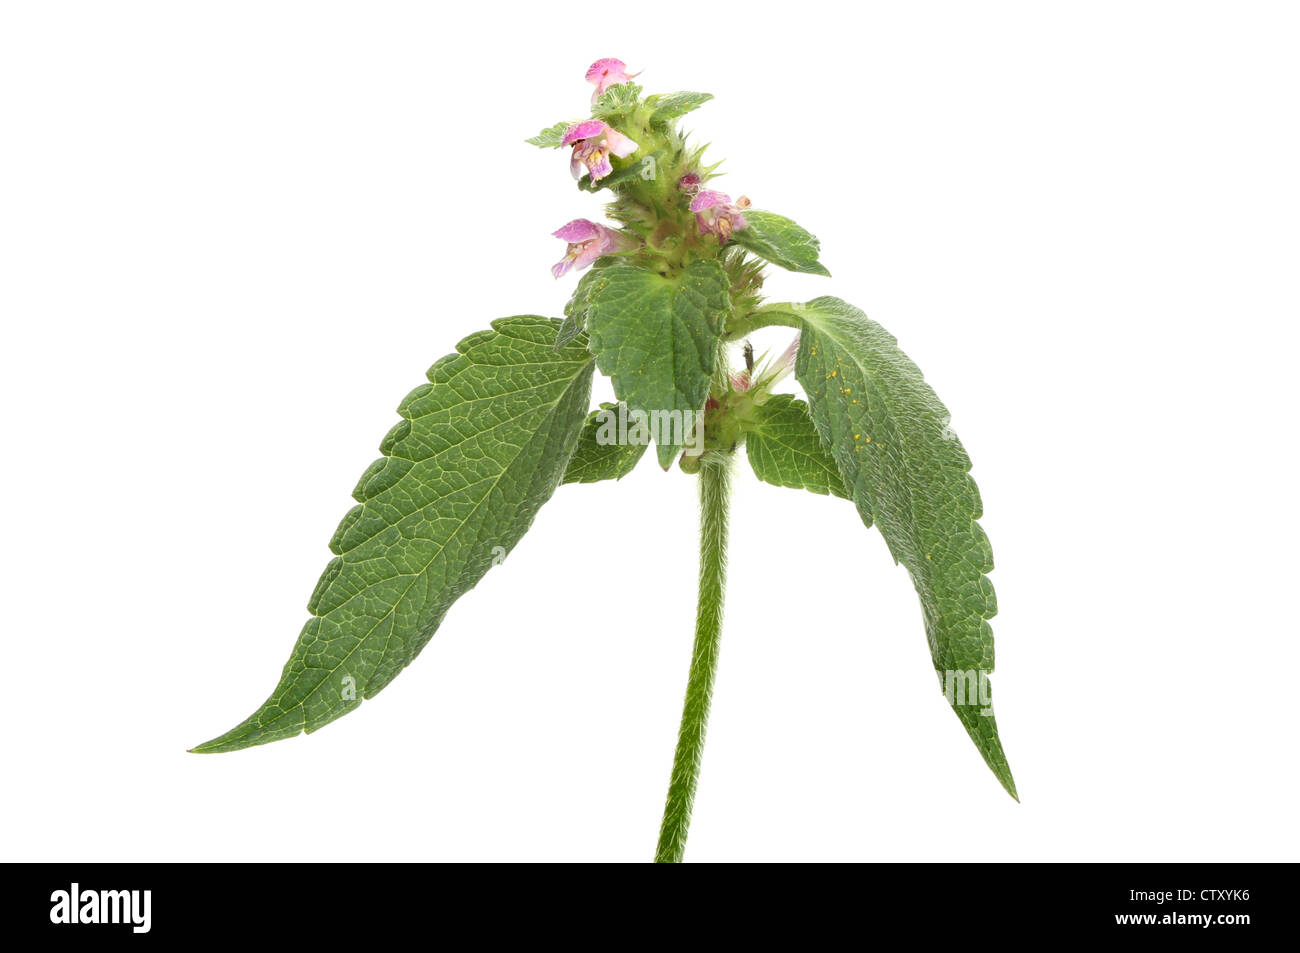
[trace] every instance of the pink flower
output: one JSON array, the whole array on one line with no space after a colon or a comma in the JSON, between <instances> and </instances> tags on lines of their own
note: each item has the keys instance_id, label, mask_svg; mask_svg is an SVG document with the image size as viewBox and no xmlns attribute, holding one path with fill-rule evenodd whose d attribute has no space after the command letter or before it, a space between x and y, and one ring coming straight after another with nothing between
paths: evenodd
<instances>
[{"instance_id":1,"label":"pink flower","mask_svg":"<svg viewBox=\"0 0 1300 953\"><path fill-rule=\"evenodd\" d=\"M596 86L591 102L595 103L599 98L610 86L628 82L638 74L630 74L626 72L626 64L620 60L611 58L604 58L593 63L586 73L586 80Z\"/></svg>"},{"instance_id":2,"label":"pink flower","mask_svg":"<svg viewBox=\"0 0 1300 953\"><path fill-rule=\"evenodd\" d=\"M700 234L716 234L723 243L728 240L732 232L744 229L748 224L741 211L750 206L750 200L743 195L733 204L729 196L723 193L705 190L695 195L690 204L690 211L695 212Z\"/></svg>"},{"instance_id":3,"label":"pink flower","mask_svg":"<svg viewBox=\"0 0 1300 953\"><path fill-rule=\"evenodd\" d=\"M637 144L600 120L586 120L570 127L563 138L562 145L574 145L571 161L571 173L575 179L580 179L585 171L590 174L591 181L595 182L607 176L613 171L609 158L610 154L622 158L626 157L637 151Z\"/></svg>"},{"instance_id":4,"label":"pink flower","mask_svg":"<svg viewBox=\"0 0 1300 953\"><path fill-rule=\"evenodd\" d=\"M702 177L695 173L688 173L682 176L678 183L679 190L690 196L696 195L699 191L702 185Z\"/></svg>"},{"instance_id":5,"label":"pink flower","mask_svg":"<svg viewBox=\"0 0 1300 953\"><path fill-rule=\"evenodd\" d=\"M618 232L603 225L584 219L579 219L570 222L554 232L554 236L569 243L564 258L551 267L552 273L557 279L572 269L582 270L604 255L621 251L629 250L630 240Z\"/></svg>"}]
</instances>

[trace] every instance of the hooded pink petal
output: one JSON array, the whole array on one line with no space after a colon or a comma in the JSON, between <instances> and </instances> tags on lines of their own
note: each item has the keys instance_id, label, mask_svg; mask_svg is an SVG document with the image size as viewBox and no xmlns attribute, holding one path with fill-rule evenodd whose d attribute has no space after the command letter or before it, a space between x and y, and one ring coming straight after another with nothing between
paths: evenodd
<instances>
[{"instance_id":1,"label":"hooded pink petal","mask_svg":"<svg viewBox=\"0 0 1300 953\"><path fill-rule=\"evenodd\" d=\"M615 58L602 58L594 62L587 71L585 77L588 82L596 83L611 75L624 75L626 70L626 64L622 61Z\"/></svg>"},{"instance_id":2,"label":"hooded pink petal","mask_svg":"<svg viewBox=\"0 0 1300 953\"><path fill-rule=\"evenodd\" d=\"M581 140L590 138L600 135L608 128L605 123L599 120L592 119L576 123L568 128L561 143L566 146Z\"/></svg>"},{"instance_id":3,"label":"hooded pink petal","mask_svg":"<svg viewBox=\"0 0 1300 953\"><path fill-rule=\"evenodd\" d=\"M638 147L636 143L600 120L586 120L570 127L561 141L565 145L572 145L571 172L575 179L580 179L585 171L594 182L608 176L613 170L609 158L611 154L623 158L635 152Z\"/></svg>"},{"instance_id":4,"label":"hooded pink petal","mask_svg":"<svg viewBox=\"0 0 1300 953\"><path fill-rule=\"evenodd\" d=\"M553 236L571 243L587 241L600 236L603 226L586 219L578 219L570 222L553 232Z\"/></svg>"},{"instance_id":5,"label":"hooded pink petal","mask_svg":"<svg viewBox=\"0 0 1300 953\"><path fill-rule=\"evenodd\" d=\"M552 273L557 279L572 269L580 270L588 266L605 254L627 250L632 242L619 232L589 220L579 219L570 222L555 231L552 235L568 242L565 258L551 267Z\"/></svg>"},{"instance_id":6,"label":"hooded pink petal","mask_svg":"<svg viewBox=\"0 0 1300 953\"><path fill-rule=\"evenodd\" d=\"M729 195L720 192L707 190L698 192L691 201L689 208L691 212L699 212L720 205L731 205L731 199Z\"/></svg>"},{"instance_id":7,"label":"hooded pink petal","mask_svg":"<svg viewBox=\"0 0 1300 953\"><path fill-rule=\"evenodd\" d=\"M701 234L716 234L723 243L728 240L733 232L746 228L748 224L741 211L750 206L748 197L742 196L734 203L726 193L704 190L694 196L689 207L691 211L696 213L696 219Z\"/></svg>"},{"instance_id":8,"label":"hooded pink petal","mask_svg":"<svg viewBox=\"0 0 1300 953\"><path fill-rule=\"evenodd\" d=\"M592 96L593 104L611 86L630 81L636 74L629 74L625 63L615 58L604 58L593 63L586 73L586 80L596 86Z\"/></svg>"}]
</instances>

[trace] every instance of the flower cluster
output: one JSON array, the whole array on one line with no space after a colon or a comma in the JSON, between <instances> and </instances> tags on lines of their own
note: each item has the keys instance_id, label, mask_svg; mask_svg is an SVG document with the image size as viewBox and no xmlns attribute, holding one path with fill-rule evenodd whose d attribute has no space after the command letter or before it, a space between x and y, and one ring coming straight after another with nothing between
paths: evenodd
<instances>
[{"instance_id":1,"label":"flower cluster","mask_svg":"<svg viewBox=\"0 0 1300 953\"><path fill-rule=\"evenodd\" d=\"M725 193L705 189L697 154L688 153L671 172L678 179L666 178L661 186L643 186L654 190L649 201L630 197L619 220L640 222L641 228L619 231L582 218L571 222L552 233L567 243L566 256L551 268L556 277L587 267L603 255L632 251L640 242L631 235L643 236L651 248L670 247L663 242L677 239L677 248L699 248L699 238L711 236L723 244L736 232L749 227L743 211L751 204L744 195L734 201ZM570 169L574 179L591 188L615 172L614 160L626 159L642 150L653 158L668 154L684 155L680 138L646 122L647 113L637 113L634 106L621 110L608 97L594 112L599 116L558 127L560 146L570 148ZM593 85L592 104L599 102L612 87L629 82L636 76L621 59L606 58L595 61L586 72L586 80ZM638 182L620 174L618 188L635 197ZM638 143L614 126L628 127L629 123L649 137ZM653 161L647 158L640 179L654 181L658 171ZM687 236L693 216L697 239Z\"/></svg>"},{"instance_id":2,"label":"flower cluster","mask_svg":"<svg viewBox=\"0 0 1300 953\"><path fill-rule=\"evenodd\" d=\"M572 147L570 167L574 179L579 180L586 174L593 183L610 175L613 169L610 157L626 158L637 151L638 144L603 121L592 119L572 124L563 135L562 146ZM618 231L586 219L575 219L552 234L568 243L565 256L551 268L553 274L557 279L573 269L582 270L604 255L629 250L633 242ZM629 82L636 74L629 74L625 63L618 59L606 58L594 62L586 73L586 80L595 86L592 97L593 104L613 85Z\"/></svg>"}]
</instances>

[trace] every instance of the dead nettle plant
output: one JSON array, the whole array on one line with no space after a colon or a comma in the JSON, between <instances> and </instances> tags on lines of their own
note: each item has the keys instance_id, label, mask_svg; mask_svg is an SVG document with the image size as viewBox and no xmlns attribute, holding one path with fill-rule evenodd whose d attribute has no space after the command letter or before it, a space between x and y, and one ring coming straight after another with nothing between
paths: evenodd
<instances>
[{"instance_id":1,"label":"dead nettle plant","mask_svg":"<svg viewBox=\"0 0 1300 953\"><path fill-rule=\"evenodd\" d=\"M528 141L542 148L567 150L578 189L609 194L606 223L577 218L554 231L566 250L552 270L558 279L583 270L561 319L531 315L500 318L436 362L398 407L399 418L353 491L355 501L329 542L333 555L308 603L310 614L272 695L244 722L193 751L227 752L315 731L379 693L426 646L454 602L515 546L558 485L620 479L637 465L649 443L665 471L674 463L698 482L700 506L699 596L695 643L656 859L677 862L683 855L700 766L722 625L730 494L735 458L742 447L758 480L851 500L863 524L877 527L916 588L935 670L950 704L997 780L1016 796L993 716L987 676L994 666L992 558L967 454L949 427L949 414L892 336L853 305L832 296L799 303L765 301L761 291L768 266L825 276L816 237L790 219L710 187L716 168L679 128L678 121L712 97L698 91L645 95L620 60L603 59L586 73L594 88L588 117L558 122ZM772 359L755 362L746 335L772 325L793 330L791 346ZM608 375L619 403L589 406L595 371ZM772 390L792 372L806 399Z\"/></svg>"}]
</instances>

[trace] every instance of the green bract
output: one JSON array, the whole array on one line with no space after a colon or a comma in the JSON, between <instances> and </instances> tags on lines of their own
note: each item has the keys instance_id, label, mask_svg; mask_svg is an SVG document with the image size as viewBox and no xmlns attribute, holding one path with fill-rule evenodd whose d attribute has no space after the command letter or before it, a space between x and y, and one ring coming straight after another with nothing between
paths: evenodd
<instances>
[{"instance_id":1,"label":"green bract","mask_svg":"<svg viewBox=\"0 0 1300 953\"><path fill-rule=\"evenodd\" d=\"M978 523L982 508L964 448L948 426L948 412L891 335L853 306L827 296L802 304L763 304L762 288L768 265L810 275L828 276L816 237L791 220L709 188L715 168L674 124L712 96L689 91L645 96L618 60L600 60L587 74L597 87L588 117L553 125L528 141L544 148L566 148L579 189L607 194L609 224L577 219L556 230L566 249L553 274L582 271L560 319L527 315L500 319L436 363L397 409L400 417L354 491L356 501L329 543L334 554L307 606L311 614L271 695L245 722L193 750L221 753L314 731L378 693L427 645L455 600L509 554L559 484L619 480L636 466L653 440L661 467L677 464L700 484L701 564L695 647L657 860L681 860L697 781L720 638L732 464L742 445L755 476L767 483L852 501L863 524L879 529L893 557L907 569L920 599L923 625L942 690L998 781L1016 795L993 715L987 677L993 668L991 548ZM774 326L797 330L797 344L775 361L734 368L735 350L753 330ZM590 408L591 380L596 369L609 377L618 401ZM792 371L807 400L772 389Z\"/></svg>"}]
</instances>

